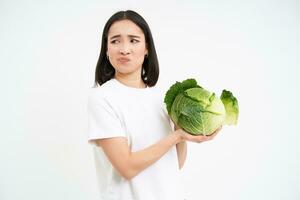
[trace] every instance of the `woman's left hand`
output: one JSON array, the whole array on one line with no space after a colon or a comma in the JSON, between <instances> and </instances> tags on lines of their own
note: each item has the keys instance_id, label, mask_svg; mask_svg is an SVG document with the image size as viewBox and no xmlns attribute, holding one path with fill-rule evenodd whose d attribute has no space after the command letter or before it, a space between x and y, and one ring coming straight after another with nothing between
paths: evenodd
<instances>
[{"instance_id":1,"label":"woman's left hand","mask_svg":"<svg viewBox=\"0 0 300 200\"><path fill-rule=\"evenodd\" d=\"M199 143L207 141L212 140L222 128L222 126L221 126L210 135L193 135L186 132L182 129L180 127L176 126L175 128L176 132L180 131L179 132L181 136L181 139L184 141L189 141Z\"/></svg>"}]
</instances>

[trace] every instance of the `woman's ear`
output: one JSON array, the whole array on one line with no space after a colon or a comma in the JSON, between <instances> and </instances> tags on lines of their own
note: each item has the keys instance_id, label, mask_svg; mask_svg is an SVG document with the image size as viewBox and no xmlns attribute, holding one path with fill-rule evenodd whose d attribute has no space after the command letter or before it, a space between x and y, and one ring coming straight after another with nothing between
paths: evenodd
<instances>
[{"instance_id":1,"label":"woman's ear","mask_svg":"<svg viewBox=\"0 0 300 200\"><path fill-rule=\"evenodd\" d=\"M145 55L149 56L148 55L148 43L146 43L146 50Z\"/></svg>"}]
</instances>

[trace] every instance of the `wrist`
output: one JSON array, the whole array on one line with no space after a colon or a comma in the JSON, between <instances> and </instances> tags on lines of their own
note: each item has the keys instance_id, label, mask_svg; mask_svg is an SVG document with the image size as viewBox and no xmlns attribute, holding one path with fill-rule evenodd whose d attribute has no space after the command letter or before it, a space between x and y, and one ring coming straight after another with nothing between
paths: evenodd
<instances>
[{"instance_id":1,"label":"wrist","mask_svg":"<svg viewBox=\"0 0 300 200\"><path fill-rule=\"evenodd\" d=\"M181 133L180 134L180 129L179 129L175 131L174 130L174 134L176 138L176 142L177 140L176 144L179 143L183 142L184 140Z\"/></svg>"}]
</instances>

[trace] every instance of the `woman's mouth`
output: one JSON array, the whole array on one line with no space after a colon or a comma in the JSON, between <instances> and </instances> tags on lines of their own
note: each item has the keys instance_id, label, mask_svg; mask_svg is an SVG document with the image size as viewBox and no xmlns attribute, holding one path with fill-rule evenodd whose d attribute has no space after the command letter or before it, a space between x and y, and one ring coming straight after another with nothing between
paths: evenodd
<instances>
[{"instance_id":1,"label":"woman's mouth","mask_svg":"<svg viewBox=\"0 0 300 200\"><path fill-rule=\"evenodd\" d=\"M130 59L126 58L119 58L118 61L122 63L125 63L130 61Z\"/></svg>"}]
</instances>

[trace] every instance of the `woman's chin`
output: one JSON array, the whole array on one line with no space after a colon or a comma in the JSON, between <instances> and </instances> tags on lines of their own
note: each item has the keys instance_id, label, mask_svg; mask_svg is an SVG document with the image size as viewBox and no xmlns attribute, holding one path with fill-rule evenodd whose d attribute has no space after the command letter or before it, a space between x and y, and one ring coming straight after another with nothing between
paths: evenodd
<instances>
[{"instance_id":1,"label":"woman's chin","mask_svg":"<svg viewBox=\"0 0 300 200\"><path fill-rule=\"evenodd\" d=\"M119 73L124 74L131 74L136 72L140 70L134 70L131 68L127 66L123 66L118 68L115 70Z\"/></svg>"}]
</instances>

